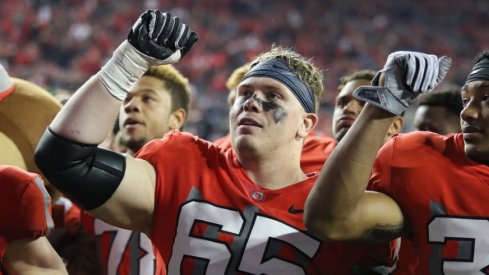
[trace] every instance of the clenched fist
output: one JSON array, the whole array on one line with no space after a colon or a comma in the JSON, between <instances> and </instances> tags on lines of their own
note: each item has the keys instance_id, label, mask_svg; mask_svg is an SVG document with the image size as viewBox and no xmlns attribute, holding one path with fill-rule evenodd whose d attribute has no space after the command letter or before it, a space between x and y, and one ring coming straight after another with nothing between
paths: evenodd
<instances>
[{"instance_id":1,"label":"clenched fist","mask_svg":"<svg viewBox=\"0 0 489 275\"><path fill-rule=\"evenodd\" d=\"M377 73L372 82L374 86L378 85L379 79L382 74L384 78L384 87L371 87L363 86L358 88L353 95L360 100L366 101L394 114L399 115L403 113L416 97L433 89L444 79L451 65L451 59L445 56L439 57L435 55L417 52L403 51L399 51L390 54L383 69Z\"/></svg>"},{"instance_id":2,"label":"clenched fist","mask_svg":"<svg viewBox=\"0 0 489 275\"><path fill-rule=\"evenodd\" d=\"M143 13L131 29L128 35L128 39L129 43L146 56L156 59L152 63L152 65L173 63L179 60L180 57L186 54L198 39L198 34L190 30L190 28L177 17L173 16L167 12L163 13L158 10L149 10ZM178 49L180 53L178 55Z\"/></svg>"},{"instance_id":3,"label":"clenched fist","mask_svg":"<svg viewBox=\"0 0 489 275\"><path fill-rule=\"evenodd\" d=\"M187 53L198 39L197 33L190 30L191 29L178 18L168 13L163 13L158 10L148 10L140 16L129 32L128 37L114 52L112 58L102 68L97 75L102 84L112 96L122 101L132 89L135 84L147 70L149 66L172 64L178 62L182 56Z\"/></svg>"}]
</instances>

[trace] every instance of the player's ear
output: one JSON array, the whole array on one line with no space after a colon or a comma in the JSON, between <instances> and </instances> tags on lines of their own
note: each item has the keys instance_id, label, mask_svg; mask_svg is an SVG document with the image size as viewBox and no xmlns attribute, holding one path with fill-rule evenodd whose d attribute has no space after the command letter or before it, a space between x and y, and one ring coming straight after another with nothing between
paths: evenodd
<instances>
[{"instance_id":1,"label":"player's ear","mask_svg":"<svg viewBox=\"0 0 489 275\"><path fill-rule=\"evenodd\" d=\"M312 131L313 131L316 126L318 121L318 117L316 114L312 113L306 113L305 115L304 113L303 121L298 131L297 136L301 138L305 138Z\"/></svg>"},{"instance_id":2,"label":"player's ear","mask_svg":"<svg viewBox=\"0 0 489 275\"><path fill-rule=\"evenodd\" d=\"M187 118L187 112L182 108L180 108L176 110L171 113L169 123L169 128L173 130L180 129L182 128Z\"/></svg>"},{"instance_id":3,"label":"player's ear","mask_svg":"<svg viewBox=\"0 0 489 275\"><path fill-rule=\"evenodd\" d=\"M387 133L387 137L390 137L401 132L403 125L403 123L404 121L402 116L396 116L389 128Z\"/></svg>"}]
</instances>

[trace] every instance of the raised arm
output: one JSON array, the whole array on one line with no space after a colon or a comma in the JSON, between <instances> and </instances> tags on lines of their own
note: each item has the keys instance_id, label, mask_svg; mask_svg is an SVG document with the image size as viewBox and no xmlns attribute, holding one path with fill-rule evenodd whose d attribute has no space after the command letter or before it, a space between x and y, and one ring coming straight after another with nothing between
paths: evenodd
<instances>
[{"instance_id":1,"label":"raised arm","mask_svg":"<svg viewBox=\"0 0 489 275\"><path fill-rule=\"evenodd\" d=\"M153 209L155 174L151 165L147 162L97 148L97 144L101 143L108 134L117 115L122 101L150 66L175 63L189 50L198 38L196 33L190 31L189 27L178 18L156 10L150 10L141 15L130 31L127 39L115 51L112 57L102 69L81 86L52 122L39 143L35 156L36 162L46 177L63 193L86 210L91 210L94 215L110 223L126 228L147 232L151 225Z\"/></svg>"},{"instance_id":2,"label":"raised arm","mask_svg":"<svg viewBox=\"0 0 489 275\"><path fill-rule=\"evenodd\" d=\"M382 193L366 191L372 168L378 151L383 144L384 138L395 115L401 114L417 95L432 89L441 82L450 67L451 61L446 57L439 58L433 55L411 52L397 52L390 55L383 69L374 79L374 84L380 80L384 87L361 87L355 91L354 95L358 98L368 102L355 122L346 135L328 158L306 202L304 219L307 229L322 239L329 240L360 240L375 241L392 239L401 235L405 226L405 222L402 211L394 200Z\"/></svg>"}]
</instances>

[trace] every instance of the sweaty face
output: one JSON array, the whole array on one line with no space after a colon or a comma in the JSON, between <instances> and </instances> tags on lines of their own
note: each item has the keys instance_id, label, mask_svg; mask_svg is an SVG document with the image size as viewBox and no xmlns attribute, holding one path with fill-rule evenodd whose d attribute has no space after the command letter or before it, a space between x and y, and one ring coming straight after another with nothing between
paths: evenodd
<instances>
[{"instance_id":1,"label":"sweaty face","mask_svg":"<svg viewBox=\"0 0 489 275\"><path fill-rule=\"evenodd\" d=\"M464 108L461 113L461 125L465 146L465 152L467 156L473 160L489 165L489 81L474 81L467 84L463 87L461 95Z\"/></svg>"},{"instance_id":2,"label":"sweaty face","mask_svg":"<svg viewBox=\"0 0 489 275\"><path fill-rule=\"evenodd\" d=\"M171 98L170 94L166 89L163 81L154 77L147 76L143 76L134 89L133 92L129 93L124 101L119 114L119 120L121 131L121 138L126 144L126 146L134 152L138 151L144 144L153 139L163 137L170 129L169 123L171 115Z\"/></svg>"},{"instance_id":3,"label":"sweaty face","mask_svg":"<svg viewBox=\"0 0 489 275\"><path fill-rule=\"evenodd\" d=\"M457 116L442 106L432 106L422 105L417 108L415 115L414 121L414 125L417 130L424 131L429 131L437 133L442 135L446 135L452 133L458 133L461 131L460 126L460 121L459 116Z\"/></svg>"},{"instance_id":4,"label":"sweaty face","mask_svg":"<svg viewBox=\"0 0 489 275\"><path fill-rule=\"evenodd\" d=\"M286 144L295 140L297 132L302 123L305 112L303 108L292 92L285 85L278 81L267 77L250 77L242 82L238 87L236 99L230 111L230 130L234 148L239 152L247 152L254 153L259 152L264 153L277 148L281 148Z\"/></svg>"},{"instance_id":5,"label":"sweaty face","mask_svg":"<svg viewBox=\"0 0 489 275\"><path fill-rule=\"evenodd\" d=\"M333 135L337 141L341 140L350 128L362 110L365 103L354 98L353 93L358 87L363 86L370 86L370 81L361 79L359 80L354 80L347 83L340 91L336 98L334 111L333 116Z\"/></svg>"}]
</instances>

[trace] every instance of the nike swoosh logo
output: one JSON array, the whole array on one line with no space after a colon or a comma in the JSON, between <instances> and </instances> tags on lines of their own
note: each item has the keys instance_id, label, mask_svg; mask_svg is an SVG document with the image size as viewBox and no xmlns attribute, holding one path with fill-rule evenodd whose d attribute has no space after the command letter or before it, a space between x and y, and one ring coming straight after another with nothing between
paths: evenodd
<instances>
[{"instance_id":1,"label":"nike swoosh logo","mask_svg":"<svg viewBox=\"0 0 489 275\"><path fill-rule=\"evenodd\" d=\"M301 214L305 211L302 209L298 209L294 208L295 206L295 205L291 205L288 210L289 213L294 214Z\"/></svg>"}]
</instances>

